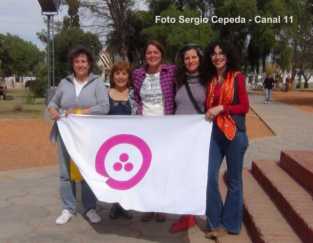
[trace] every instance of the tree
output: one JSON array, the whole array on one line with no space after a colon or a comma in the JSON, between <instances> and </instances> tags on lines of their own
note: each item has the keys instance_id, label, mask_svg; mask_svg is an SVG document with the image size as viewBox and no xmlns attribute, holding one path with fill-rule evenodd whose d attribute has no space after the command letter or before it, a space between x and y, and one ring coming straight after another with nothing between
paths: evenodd
<instances>
[{"instance_id":1,"label":"tree","mask_svg":"<svg viewBox=\"0 0 313 243\"><path fill-rule=\"evenodd\" d=\"M209 0L161 0L157 1L151 0L146 1L148 2L149 8L153 15L158 15L163 11L167 9L172 5L174 5L178 10L182 11L187 8L193 10L198 11L200 12L200 16L204 17L212 6L212 3L215 1Z\"/></svg>"},{"instance_id":2,"label":"tree","mask_svg":"<svg viewBox=\"0 0 313 243\"><path fill-rule=\"evenodd\" d=\"M296 1L286 0L288 8L289 15L293 16L294 24L290 26L286 34L291 47L293 51L292 56L292 79L295 79L296 75L298 75L298 79L297 88L301 88L301 77L304 77L305 82L303 87L308 88L308 80L310 79L313 67L312 59L313 51L313 15L311 11L312 9L312 0L302 0Z\"/></svg>"},{"instance_id":3,"label":"tree","mask_svg":"<svg viewBox=\"0 0 313 243\"><path fill-rule=\"evenodd\" d=\"M35 45L30 42L24 40L17 36L8 34L4 35L0 34L0 59L3 75L8 76L15 74L19 76L26 75L34 75L35 68L38 63L42 62L43 58L43 54Z\"/></svg>"},{"instance_id":4,"label":"tree","mask_svg":"<svg viewBox=\"0 0 313 243\"><path fill-rule=\"evenodd\" d=\"M155 38L155 35L150 35L149 31L144 31L144 30L154 26L154 16L159 14L173 5L178 10L182 11L194 10L197 17L206 13L209 5L208 1L196 0L183 0L185 1L171 0L148 1L149 11L139 11L132 8L134 3L133 0L122 1L112 0L111 1L105 0L99 0L91 2L87 1L82 1L80 6L87 7L97 19L103 21L94 25L101 33L105 32L100 30L111 29L106 32L106 43L109 49L114 52L119 54L122 58L126 58L130 61L135 63L140 62L140 55L145 44L148 39Z\"/></svg>"},{"instance_id":5,"label":"tree","mask_svg":"<svg viewBox=\"0 0 313 243\"><path fill-rule=\"evenodd\" d=\"M63 28L80 27L79 18L79 10L80 4L79 0L66 0L66 2L68 6L68 16L65 16L63 20Z\"/></svg>"},{"instance_id":6,"label":"tree","mask_svg":"<svg viewBox=\"0 0 313 243\"><path fill-rule=\"evenodd\" d=\"M176 54L181 47L187 43L194 43L204 47L208 43L209 39L214 39L215 35L214 33L208 24L196 24L192 23L188 24L183 24L178 22L171 24L154 24L149 27L144 29L143 32L148 36L153 39L159 40L166 47L167 53L167 58L173 62ZM166 17L164 16L174 17L177 21L179 18L179 16L192 17L199 17L199 11L192 10L188 9L180 10L174 5L171 5L169 8L161 12L160 15Z\"/></svg>"},{"instance_id":7,"label":"tree","mask_svg":"<svg viewBox=\"0 0 313 243\"><path fill-rule=\"evenodd\" d=\"M105 33L105 35L109 36L107 44L111 48L115 50L120 55L122 59L127 59L128 52L128 45L127 41L129 38L129 33L133 32L131 27L129 21L132 15L131 9L134 4L134 0L126 0L122 1L116 0L97 0L92 2L88 1L82 1L81 5L89 9L98 22L98 24L93 25L100 29L100 33ZM109 29L109 31L102 31L106 29ZM114 42L111 41L114 40Z\"/></svg>"},{"instance_id":8,"label":"tree","mask_svg":"<svg viewBox=\"0 0 313 243\"><path fill-rule=\"evenodd\" d=\"M137 64L140 60L143 49L147 41L148 37L142 30L147 27L151 26L152 21L153 23L153 18L149 12L143 11L133 11L129 13L127 24L126 41L127 51L126 55L130 63ZM120 53L119 51L121 47L118 32L113 30L108 34L106 43L111 52L116 53Z\"/></svg>"},{"instance_id":9,"label":"tree","mask_svg":"<svg viewBox=\"0 0 313 243\"><path fill-rule=\"evenodd\" d=\"M46 93L48 84L48 74L47 65L44 63L39 63L36 67L35 69L36 81L32 83L30 87L30 91L34 94L35 97L44 97Z\"/></svg>"}]
</instances>

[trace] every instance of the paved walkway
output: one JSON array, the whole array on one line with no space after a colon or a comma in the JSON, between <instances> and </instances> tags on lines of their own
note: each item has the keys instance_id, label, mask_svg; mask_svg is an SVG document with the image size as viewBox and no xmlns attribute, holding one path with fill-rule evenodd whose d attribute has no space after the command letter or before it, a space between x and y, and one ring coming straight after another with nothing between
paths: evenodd
<instances>
[{"instance_id":1,"label":"paved walkway","mask_svg":"<svg viewBox=\"0 0 313 243\"><path fill-rule=\"evenodd\" d=\"M69 223L63 226L59 226L54 223L56 216L61 212L58 191L58 173L56 167L47 167L43 168L29 169L4 172L0 172L0 243L50 243L95 243L99 242L130 243L146 243L150 242L171 243L189 242L187 233L172 235L168 233L169 224L175 219L173 215L167 223L141 223L139 215L135 215L134 219L130 220L123 219L111 220L108 217L109 205L104 205L99 208L99 212L103 218L102 224L96 225L91 225L79 214L72 219Z\"/></svg>"},{"instance_id":2,"label":"paved walkway","mask_svg":"<svg viewBox=\"0 0 313 243\"><path fill-rule=\"evenodd\" d=\"M62 226L55 225L55 218L60 211L60 205L58 195L58 183L57 179L58 173L56 167L46 167L41 168L0 172L0 243L53 243L74 242L87 243L91 242L138 243L158 242L163 243L189 243L204 242L202 232L198 230L192 230L187 233L172 235L168 233L169 226L176 216L169 216L169 220L165 223L141 223L137 214L131 221L121 219L112 221L108 217L109 206L100 207L99 211L103 218L103 222L96 226L90 225L81 215L77 215L69 224ZM267 105L263 104L263 96L251 96L250 99L252 107L274 132L275 136L255 140L251 141L245 161L246 165L250 164L253 159L270 159L279 160L280 151L284 149L313 149L313 113L306 113L291 106L275 102Z\"/></svg>"},{"instance_id":3,"label":"paved walkway","mask_svg":"<svg viewBox=\"0 0 313 243\"><path fill-rule=\"evenodd\" d=\"M245 162L249 166L252 160L264 159L279 160L281 150L313 150L313 112L305 112L293 106L292 106L277 102L273 102L269 104L263 104L264 98L263 96L252 95L254 96L250 96L250 104L252 108L258 115L272 130L274 132L274 136L257 139L250 141L250 145L246 155Z\"/></svg>"}]
</instances>

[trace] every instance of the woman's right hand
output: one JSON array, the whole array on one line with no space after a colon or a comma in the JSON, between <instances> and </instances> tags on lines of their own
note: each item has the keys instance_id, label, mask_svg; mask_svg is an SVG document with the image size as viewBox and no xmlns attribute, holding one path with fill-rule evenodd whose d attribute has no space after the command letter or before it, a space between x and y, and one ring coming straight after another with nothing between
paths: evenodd
<instances>
[{"instance_id":1,"label":"woman's right hand","mask_svg":"<svg viewBox=\"0 0 313 243\"><path fill-rule=\"evenodd\" d=\"M206 118L210 120L212 120L220 113L224 110L224 109L223 105L220 105L213 107L209 109L208 110L206 113Z\"/></svg>"},{"instance_id":2,"label":"woman's right hand","mask_svg":"<svg viewBox=\"0 0 313 243\"><path fill-rule=\"evenodd\" d=\"M60 113L54 108L49 108L48 111L50 115L51 119L56 121L57 120L60 118Z\"/></svg>"}]
</instances>

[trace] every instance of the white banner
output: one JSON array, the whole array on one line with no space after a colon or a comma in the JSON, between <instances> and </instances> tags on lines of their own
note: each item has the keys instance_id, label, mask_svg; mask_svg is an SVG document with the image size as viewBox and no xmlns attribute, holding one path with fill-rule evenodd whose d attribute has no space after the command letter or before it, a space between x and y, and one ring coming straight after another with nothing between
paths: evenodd
<instances>
[{"instance_id":1,"label":"white banner","mask_svg":"<svg viewBox=\"0 0 313 243\"><path fill-rule=\"evenodd\" d=\"M79 116L71 115L58 121L58 126L68 152L79 168L82 175L92 189L99 201L112 203L119 202L123 208L147 212L158 212L182 214L204 215L206 206L206 193L209 150L212 126L210 122L206 121L203 115L183 115L156 117L130 116Z\"/></svg>"}]
</instances>

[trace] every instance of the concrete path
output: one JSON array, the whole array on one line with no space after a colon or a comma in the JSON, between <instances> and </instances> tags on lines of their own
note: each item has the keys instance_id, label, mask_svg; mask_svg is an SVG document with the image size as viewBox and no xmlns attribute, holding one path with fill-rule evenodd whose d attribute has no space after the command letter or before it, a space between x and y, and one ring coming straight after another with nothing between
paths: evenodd
<instances>
[{"instance_id":1,"label":"concrete path","mask_svg":"<svg viewBox=\"0 0 313 243\"><path fill-rule=\"evenodd\" d=\"M103 222L99 225L91 225L79 214L71 220L71 222L63 226L54 225L56 217L61 211L58 192L58 173L56 167L46 167L41 168L0 172L0 243L69 243L73 242L86 243L108 242L113 243L146 243L150 242L169 243L189 243L204 242L203 233L197 228L184 233L173 235L168 232L169 226L178 216L169 216L169 220L165 223L140 223L140 214L135 214L133 220L109 220L108 215L109 205L100 205L99 211L103 218ZM275 136L250 141L250 145L246 156L245 163L248 167L252 160L265 159L279 160L280 150L289 149L296 150L313 149L313 113L306 113L294 107L279 103L263 104L263 96L250 96L251 107L274 132Z\"/></svg>"},{"instance_id":2,"label":"concrete path","mask_svg":"<svg viewBox=\"0 0 313 243\"><path fill-rule=\"evenodd\" d=\"M171 215L167 223L141 223L139 214L134 215L134 219L130 220L123 219L111 220L108 217L109 205L100 205L99 212L103 218L102 224L96 225L91 225L79 214L72 218L68 224L61 226L55 224L56 217L61 211L58 192L58 173L56 167L46 167L44 168L19 170L4 172L0 172L0 243L7 243L69 243L111 242L118 243L122 242L133 243L146 243L150 242L171 243L189 242L187 233L173 235L168 233L169 224L176 218Z\"/></svg>"},{"instance_id":3,"label":"concrete path","mask_svg":"<svg viewBox=\"0 0 313 243\"><path fill-rule=\"evenodd\" d=\"M269 104L263 104L264 96L250 95L250 106L265 123L271 128L274 133L274 136L257 139L251 141L245 158L245 164L250 165L252 160L266 159L275 160L279 160L281 150L313 150L313 113L303 111L293 106L292 106L277 102L273 102Z\"/></svg>"}]
</instances>

